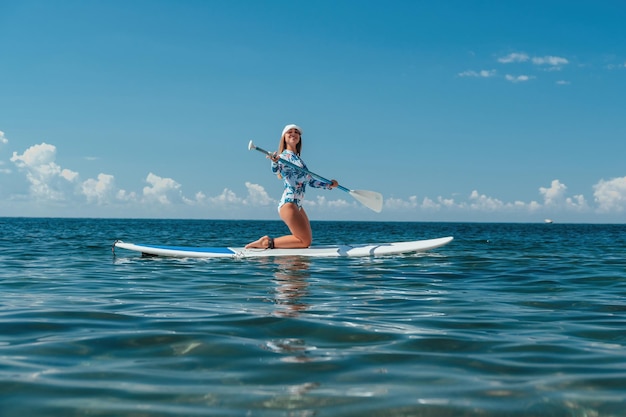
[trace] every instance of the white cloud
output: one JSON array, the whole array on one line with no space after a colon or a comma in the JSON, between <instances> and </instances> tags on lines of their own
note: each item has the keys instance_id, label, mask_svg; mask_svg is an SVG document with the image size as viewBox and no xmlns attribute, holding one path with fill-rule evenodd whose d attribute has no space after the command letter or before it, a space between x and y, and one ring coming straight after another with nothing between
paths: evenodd
<instances>
[{"instance_id":1,"label":"white cloud","mask_svg":"<svg viewBox=\"0 0 626 417\"><path fill-rule=\"evenodd\" d=\"M384 200L384 207L387 209L412 209L418 207L417 196L411 196L406 200L395 198L388 198Z\"/></svg>"},{"instance_id":2,"label":"white cloud","mask_svg":"<svg viewBox=\"0 0 626 417\"><path fill-rule=\"evenodd\" d=\"M253 206L265 206L276 203L276 200L270 197L264 188L260 185L247 182L246 181L245 185L247 189L248 195L244 201L246 205L247 204Z\"/></svg>"},{"instance_id":3,"label":"white cloud","mask_svg":"<svg viewBox=\"0 0 626 417\"><path fill-rule=\"evenodd\" d=\"M238 205L243 203L243 199L237 196L231 189L225 188L219 196L207 198L209 202L214 204L223 206L230 205Z\"/></svg>"},{"instance_id":4,"label":"white cloud","mask_svg":"<svg viewBox=\"0 0 626 417\"><path fill-rule=\"evenodd\" d=\"M207 197L206 196L203 192L199 191L201 192L197 192L195 195L196 202L201 203L201 204L206 202L207 201Z\"/></svg>"},{"instance_id":5,"label":"white cloud","mask_svg":"<svg viewBox=\"0 0 626 417\"><path fill-rule=\"evenodd\" d=\"M442 197L438 197L438 200L441 205L445 207L453 207L455 203L454 199L446 199Z\"/></svg>"},{"instance_id":6,"label":"white cloud","mask_svg":"<svg viewBox=\"0 0 626 417\"><path fill-rule=\"evenodd\" d=\"M115 194L115 198L121 201L131 202L132 201L137 201L137 196L136 192L129 192L125 190L121 189L117 190Z\"/></svg>"},{"instance_id":7,"label":"white cloud","mask_svg":"<svg viewBox=\"0 0 626 417\"><path fill-rule=\"evenodd\" d=\"M182 192L180 191L181 185L171 178L163 178L150 172L145 180L149 185L143 188L143 196L146 202L157 202L165 205L169 205L173 202L179 202L183 200Z\"/></svg>"},{"instance_id":8,"label":"white cloud","mask_svg":"<svg viewBox=\"0 0 626 417\"><path fill-rule=\"evenodd\" d=\"M586 210L588 209L588 205L586 200L584 196L582 195L574 195L576 196L566 198L565 203L565 207L569 209L574 209L580 211Z\"/></svg>"},{"instance_id":9,"label":"white cloud","mask_svg":"<svg viewBox=\"0 0 626 417\"><path fill-rule=\"evenodd\" d=\"M465 71L458 74L461 77L468 77L487 78L494 77L496 74L496 70L482 70L477 72L473 70L467 70L469 71Z\"/></svg>"},{"instance_id":10,"label":"white cloud","mask_svg":"<svg viewBox=\"0 0 626 417\"><path fill-rule=\"evenodd\" d=\"M497 58L498 62L506 65L516 63L522 63L529 62L536 66L542 66L544 71L559 71L563 65L570 64L566 58L555 56L538 56L530 57L527 53L515 52L501 57ZM460 77L487 78L498 77L498 72L494 69L477 71L473 70L469 70L456 74ZM513 83L523 83L535 78L535 76L526 74L520 75L515 75L507 74L503 76L506 80ZM570 84L566 81L556 81L558 85Z\"/></svg>"},{"instance_id":11,"label":"white cloud","mask_svg":"<svg viewBox=\"0 0 626 417\"><path fill-rule=\"evenodd\" d=\"M233 191L227 188L225 188L219 196L211 197L207 197L201 192L196 194L196 201L218 206L223 208L230 207L237 207L244 205L254 207L259 207L277 204L277 200L270 197L269 195L263 186L249 182L245 182L247 193L246 197L240 197Z\"/></svg>"},{"instance_id":12,"label":"white cloud","mask_svg":"<svg viewBox=\"0 0 626 417\"><path fill-rule=\"evenodd\" d=\"M620 213L626 210L626 176L624 177L615 178L607 181L601 180L593 186L594 192L594 198L598 207L598 211L602 213L615 212Z\"/></svg>"},{"instance_id":13,"label":"white cloud","mask_svg":"<svg viewBox=\"0 0 626 417\"><path fill-rule=\"evenodd\" d=\"M564 209L578 211L588 210L588 205L583 195L576 195L572 197L566 197L567 186L559 181L557 178L551 182L550 187L540 187L539 190L540 194L543 195L544 201L544 207Z\"/></svg>"},{"instance_id":14,"label":"white cloud","mask_svg":"<svg viewBox=\"0 0 626 417\"><path fill-rule=\"evenodd\" d=\"M544 198L544 204L548 206L558 204L563 201L565 193L567 189L566 185L561 183L558 179L556 179L551 182L550 188L540 187L539 190L540 194L542 194Z\"/></svg>"},{"instance_id":15,"label":"white cloud","mask_svg":"<svg viewBox=\"0 0 626 417\"><path fill-rule=\"evenodd\" d=\"M353 200L351 202L341 198L332 200L325 198L327 196L319 195L314 199L304 200L303 204L308 207L310 206L313 207L335 209L355 208L360 205Z\"/></svg>"},{"instance_id":16,"label":"white cloud","mask_svg":"<svg viewBox=\"0 0 626 417\"><path fill-rule=\"evenodd\" d=\"M528 54L524 53L512 53L508 55L497 59L498 62L503 64L518 63L526 62L530 60L534 65L546 65L554 67L560 67L569 64L569 62L566 58L555 56L535 56L531 58Z\"/></svg>"},{"instance_id":17,"label":"white cloud","mask_svg":"<svg viewBox=\"0 0 626 417\"><path fill-rule=\"evenodd\" d=\"M435 211L443 209L452 209L459 208L463 206L463 204L458 204L454 199L450 198L449 199L439 196L435 199L427 197L424 198L419 208L429 211ZM398 206L397 202L395 206Z\"/></svg>"},{"instance_id":18,"label":"white cloud","mask_svg":"<svg viewBox=\"0 0 626 417\"><path fill-rule=\"evenodd\" d=\"M528 208L530 212L534 212L540 210L542 207L539 203L535 201L531 201L531 202L527 204L522 202L516 201L515 205L518 206L523 207L525 204Z\"/></svg>"},{"instance_id":19,"label":"white cloud","mask_svg":"<svg viewBox=\"0 0 626 417\"><path fill-rule=\"evenodd\" d=\"M513 202L505 202L500 199L480 193L476 190L472 191L466 200L457 200L440 196L435 198L425 197L421 203L417 205L417 197L411 196L408 200L392 198L385 201L385 210L392 211L447 211L460 213L464 215L496 213L503 214L519 215L536 213L540 211L565 211L583 213L587 213L591 211L583 195L566 196L567 187L558 180L552 180L550 187L540 187L539 191L543 197L543 204L535 201L525 202L517 200Z\"/></svg>"},{"instance_id":20,"label":"white cloud","mask_svg":"<svg viewBox=\"0 0 626 417\"><path fill-rule=\"evenodd\" d=\"M354 201L350 202L344 199L327 200L325 197L320 197L323 198L326 202L326 206L332 209L342 209L358 207L364 207Z\"/></svg>"},{"instance_id":21,"label":"white cloud","mask_svg":"<svg viewBox=\"0 0 626 417\"><path fill-rule=\"evenodd\" d=\"M545 56L543 57L533 57L532 60L533 64L538 65L547 65L555 67L559 67L565 65L570 62L565 58L554 56Z\"/></svg>"},{"instance_id":22,"label":"white cloud","mask_svg":"<svg viewBox=\"0 0 626 417\"><path fill-rule=\"evenodd\" d=\"M487 196L483 194L479 194L477 190L473 190L469 197L470 203L470 207L473 209L489 211L495 211L505 207L505 204L500 200Z\"/></svg>"},{"instance_id":23,"label":"white cloud","mask_svg":"<svg viewBox=\"0 0 626 417\"><path fill-rule=\"evenodd\" d=\"M512 53L504 57L498 58L498 62L506 64L511 63L521 62L525 62L529 60L529 56L527 54L523 53Z\"/></svg>"},{"instance_id":24,"label":"white cloud","mask_svg":"<svg viewBox=\"0 0 626 417\"><path fill-rule=\"evenodd\" d=\"M89 179L83 182L81 186L82 193L86 196L88 202L93 202L99 205L104 205L110 203L116 196L114 177L111 175L100 173L97 179Z\"/></svg>"},{"instance_id":25,"label":"white cloud","mask_svg":"<svg viewBox=\"0 0 626 417\"><path fill-rule=\"evenodd\" d=\"M440 208L440 205L436 203L436 202L428 197L425 197L422 202L421 207L424 209L431 210L435 210Z\"/></svg>"},{"instance_id":26,"label":"white cloud","mask_svg":"<svg viewBox=\"0 0 626 417\"><path fill-rule=\"evenodd\" d=\"M514 75L507 74L506 76L505 74L505 79L513 83L525 82L531 80L529 79L534 78L534 77L526 75L512 76Z\"/></svg>"},{"instance_id":27,"label":"white cloud","mask_svg":"<svg viewBox=\"0 0 626 417\"><path fill-rule=\"evenodd\" d=\"M0 131L0 145L4 145L8 143L8 139L5 136L4 132L2 131ZM11 170L6 168L1 168L4 166L5 162L1 160L0 161L0 173L8 174L11 173Z\"/></svg>"},{"instance_id":28,"label":"white cloud","mask_svg":"<svg viewBox=\"0 0 626 417\"><path fill-rule=\"evenodd\" d=\"M26 177L30 184L30 193L37 199L58 201L65 200L67 195L71 190L70 184L76 181L78 177L78 173L67 169L63 169L55 162L56 152L56 147L45 142L38 145L33 145L20 155L14 152L11 161L15 163L19 170L26 172Z\"/></svg>"}]
</instances>

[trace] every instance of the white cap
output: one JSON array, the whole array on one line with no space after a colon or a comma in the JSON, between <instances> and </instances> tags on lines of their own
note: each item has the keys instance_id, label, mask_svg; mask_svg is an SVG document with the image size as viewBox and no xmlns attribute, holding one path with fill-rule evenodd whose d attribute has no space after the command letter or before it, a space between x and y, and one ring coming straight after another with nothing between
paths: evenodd
<instances>
[{"instance_id":1,"label":"white cap","mask_svg":"<svg viewBox=\"0 0 626 417\"><path fill-rule=\"evenodd\" d=\"M282 132L282 133L281 137L285 135L285 133L291 129L297 129L300 133L302 136L302 129L298 126L294 124L289 124L285 126Z\"/></svg>"}]
</instances>

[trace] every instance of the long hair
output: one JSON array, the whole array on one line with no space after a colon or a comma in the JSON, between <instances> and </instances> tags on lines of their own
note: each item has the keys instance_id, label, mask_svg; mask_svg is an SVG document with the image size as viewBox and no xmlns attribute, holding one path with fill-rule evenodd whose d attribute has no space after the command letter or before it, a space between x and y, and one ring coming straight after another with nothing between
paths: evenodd
<instances>
[{"instance_id":1,"label":"long hair","mask_svg":"<svg viewBox=\"0 0 626 417\"><path fill-rule=\"evenodd\" d=\"M285 135L282 135L279 143L278 154L280 155L286 148ZM296 146L296 154L300 157L302 145L302 135L300 132L300 139L297 145ZM277 177L282 180L282 175L278 172Z\"/></svg>"}]
</instances>

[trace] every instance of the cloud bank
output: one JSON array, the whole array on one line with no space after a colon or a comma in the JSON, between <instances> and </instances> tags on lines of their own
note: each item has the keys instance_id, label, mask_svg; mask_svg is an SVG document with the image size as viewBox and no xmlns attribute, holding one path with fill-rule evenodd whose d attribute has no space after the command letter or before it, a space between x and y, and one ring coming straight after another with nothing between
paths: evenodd
<instances>
[{"instance_id":1,"label":"cloud bank","mask_svg":"<svg viewBox=\"0 0 626 417\"><path fill-rule=\"evenodd\" d=\"M40 208L35 214L44 217L49 207L66 208L68 213L73 213L72 208L79 207L83 213L99 213L103 217L118 217L124 213L143 213L149 216L175 216L225 218L242 213L242 209L251 209L252 214L259 209L268 209L264 212L275 217L276 200L269 195L263 186L250 182L245 183L246 194L239 195L227 187L216 196L207 196L203 191L197 191L192 195L186 195L181 184L174 179L162 177L152 171L146 175L143 186L137 192L117 187L113 174L101 173L94 178L82 179L79 173L59 165L56 161L57 150L54 145L43 142L29 147L23 153L13 152L11 159L12 167L2 161L0 182L9 181L17 175L26 181L28 188L21 193L4 195L6 187L0 188L0 196L4 201L5 212L18 202L30 204ZM556 213L574 215L618 215L626 212L626 176L606 180L601 178L593 187L593 198L591 203L582 195L568 195L566 185L556 178L547 186L538 187L538 201L517 201L509 202L471 190L465 197L423 196L412 195L407 197L388 196L385 200L383 212L388 220L456 219L460 221L477 218L488 220L498 216L517 215L521 218L540 215L555 217ZM335 218L352 218L369 211L345 194L334 194L340 198L318 196L305 201L306 207L311 210L325 211ZM0 147L9 144L4 133L0 131Z\"/></svg>"},{"instance_id":2,"label":"cloud bank","mask_svg":"<svg viewBox=\"0 0 626 417\"><path fill-rule=\"evenodd\" d=\"M539 69L543 71L561 71L564 67L570 63L568 59L560 56L531 56L524 52L512 52L507 55L496 58L496 63L505 66L509 69L513 67L522 69L530 72ZM467 70L456 74L460 77L471 78L494 78L499 77L511 83L522 83L530 81L538 76L526 73L520 74L504 73L501 77L498 69L492 69L484 70ZM557 80L555 84L562 85L566 85L570 83L566 80ZM531 64L531 66L522 66L527 63Z\"/></svg>"}]
</instances>

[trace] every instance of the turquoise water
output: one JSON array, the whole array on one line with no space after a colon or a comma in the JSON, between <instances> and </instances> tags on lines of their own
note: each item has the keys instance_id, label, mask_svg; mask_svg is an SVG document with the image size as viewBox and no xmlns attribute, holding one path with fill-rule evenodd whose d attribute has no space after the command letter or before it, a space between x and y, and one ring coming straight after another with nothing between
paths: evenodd
<instances>
[{"instance_id":1,"label":"turquoise water","mask_svg":"<svg viewBox=\"0 0 626 417\"><path fill-rule=\"evenodd\" d=\"M187 260L144 258L119 248L114 257L110 247L115 239L143 243L214 246L241 245L265 233L278 234L285 230L280 222L0 218L0 417L53 416L537 416L626 416L626 225L313 222L315 243L365 243L455 236L453 243L426 254L366 259L310 259L296 258Z\"/></svg>"}]
</instances>

